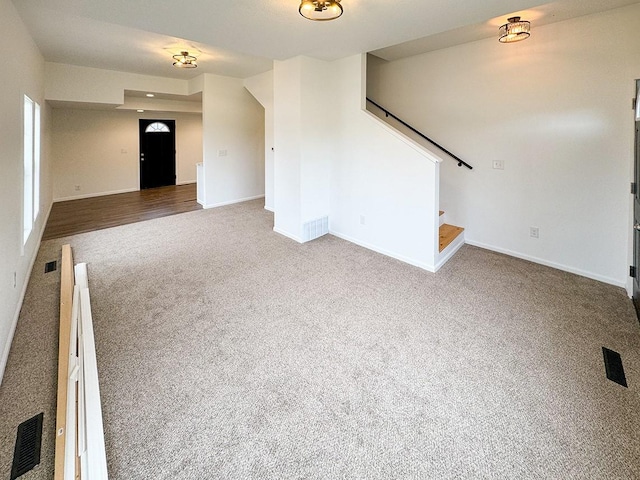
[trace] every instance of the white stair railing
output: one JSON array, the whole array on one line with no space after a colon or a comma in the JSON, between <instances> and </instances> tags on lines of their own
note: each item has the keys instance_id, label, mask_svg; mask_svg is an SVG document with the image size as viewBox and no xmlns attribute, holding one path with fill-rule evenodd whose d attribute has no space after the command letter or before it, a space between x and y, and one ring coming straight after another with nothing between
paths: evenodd
<instances>
[{"instance_id":1,"label":"white stair railing","mask_svg":"<svg viewBox=\"0 0 640 480\"><path fill-rule=\"evenodd\" d=\"M66 375L59 375L58 390L57 431L54 480L107 480L108 476L95 344L88 280L87 265L83 262L70 269L73 263L70 245L64 245L62 263L59 371L66 370Z\"/></svg>"}]
</instances>

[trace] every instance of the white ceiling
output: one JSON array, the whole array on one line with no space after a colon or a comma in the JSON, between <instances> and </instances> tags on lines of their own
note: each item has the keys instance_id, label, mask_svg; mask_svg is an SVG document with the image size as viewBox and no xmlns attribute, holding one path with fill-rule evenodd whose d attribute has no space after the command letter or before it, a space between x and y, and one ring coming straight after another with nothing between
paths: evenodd
<instances>
[{"instance_id":1,"label":"white ceiling","mask_svg":"<svg viewBox=\"0 0 640 480\"><path fill-rule=\"evenodd\" d=\"M384 58L395 58L460 43L460 35L444 33L471 25L467 42L492 35L511 13L530 10L532 22L547 23L633 3L638 0L560 0L541 8L531 8L544 3L536 0L342 0L345 13L340 19L329 22L310 22L298 14L299 0L135 0L12 0L47 61L176 78L191 78L204 72L243 78L269 70L273 61L304 55L331 60L358 53L375 51ZM197 69L177 69L171 66L171 56L176 50L195 48L200 51ZM402 44L395 50L379 50Z\"/></svg>"},{"instance_id":2,"label":"white ceiling","mask_svg":"<svg viewBox=\"0 0 640 480\"><path fill-rule=\"evenodd\" d=\"M638 3L638 0L561 0L545 4L519 11L515 11L510 15L492 18L478 24L461 27L370 52L375 55L388 61L392 61L411 56L474 41L493 37L497 38L497 33L500 26L504 24L508 16L518 16L532 23L532 32L534 36L536 27L598 12L633 4Z\"/></svg>"}]
</instances>

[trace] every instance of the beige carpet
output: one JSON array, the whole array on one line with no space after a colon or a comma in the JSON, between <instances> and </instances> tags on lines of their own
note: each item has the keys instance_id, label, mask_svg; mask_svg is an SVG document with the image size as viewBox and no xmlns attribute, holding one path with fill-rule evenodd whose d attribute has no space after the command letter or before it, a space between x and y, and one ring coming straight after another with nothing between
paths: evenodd
<instances>
[{"instance_id":1,"label":"beige carpet","mask_svg":"<svg viewBox=\"0 0 640 480\"><path fill-rule=\"evenodd\" d=\"M619 479L640 478L640 327L624 290L471 246L464 246L438 274L431 274L328 235L302 246L271 231L272 217L257 201L217 209L200 211L44 242L36 263L0 393L0 477L8 478L17 423L44 410L43 463L24 478L52 478L58 273L42 274L44 263L58 257L60 244L71 242L77 261L88 263L95 326L110 479L266 479L508 478ZM602 345L621 353L629 389L605 379Z\"/></svg>"}]
</instances>

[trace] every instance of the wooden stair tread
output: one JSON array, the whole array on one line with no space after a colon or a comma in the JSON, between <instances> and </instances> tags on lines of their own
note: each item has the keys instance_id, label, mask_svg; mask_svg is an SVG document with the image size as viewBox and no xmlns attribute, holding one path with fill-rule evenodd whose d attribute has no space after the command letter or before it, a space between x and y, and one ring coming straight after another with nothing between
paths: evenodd
<instances>
[{"instance_id":1,"label":"wooden stair tread","mask_svg":"<svg viewBox=\"0 0 640 480\"><path fill-rule=\"evenodd\" d=\"M445 212L441 210L439 210L439 216L442 216Z\"/></svg>"},{"instance_id":2,"label":"wooden stair tread","mask_svg":"<svg viewBox=\"0 0 640 480\"><path fill-rule=\"evenodd\" d=\"M442 252L448 245L452 243L457 236L464 231L464 228L448 224L444 224L439 227L439 251Z\"/></svg>"}]
</instances>

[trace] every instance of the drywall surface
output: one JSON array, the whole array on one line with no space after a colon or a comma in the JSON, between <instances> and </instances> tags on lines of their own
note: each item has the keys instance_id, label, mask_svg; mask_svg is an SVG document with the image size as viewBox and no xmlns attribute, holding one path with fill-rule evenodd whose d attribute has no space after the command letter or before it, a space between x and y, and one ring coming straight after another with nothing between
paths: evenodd
<instances>
[{"instance_id":1,"label":"drywall surface","mask_svg":"<svg viewBox=\"0 0 640 480\"><path fill-rule=\"evenodd\" d=\"M466 242L529 259L621 286L626 285L630 255L630 209L629 186L632 168L634 129L631 100L634 95L635 79L640 77L640 33L637 28L640 5L635 5L531 29L531 38L517 44L501 44L494 39L479 41L392 62L373 61L369 66L368 91L369 96L474 166L473 171L457 167L455 161L445 161L441 167L440 208L446 211L448 222L465 227ZM530 237L530 226L539 228L539 238ZM494 161L504 162L504 169L492 169Z\"/></svg>"},{"instance_id":2,"label":"drywall surface","mask_svg":"<svg viewBox=\"0 0 640 480\"><path fill-rule=\"evenodd\" d=\"M280 233L290 237L298 241L302 241L301 213L301 182L300 178L301 162L301 138L302 134L301 113L302 80L301 73L301 56L285 61L274 61L274 144L275 148L274 165L274 229Z\"/></svg>"},{"instance_id":3,"label":"drywall surface","mask_svg":"<svg viewBox=\"0 0 640 480\"><path fill-rule=\"evenodd\" d=\"M264 108L265 125L265 208L272 211L274 210L274 147L274 93L273 70L245 79L243 84Z\"/></svg>"},{"instance_id":4,"label":"drywall surface","mask_svg":"<svg viewBox=\"0 0 640 480\"><path fill-rule=\"evenodd\" d=\"M204 188L205 208L219 206L264 196L265 178L265 132L264 109L245 88L241 79L204 74L203 107L203 156L205 184Z\"/></svg>"},{"instance_id":5,"label":"drywall surface","mask_svg":"<svg viewBox=\"0 0 640 480\"><path fill-rule=\"evenodd\" d=\"M301 57L301 113L300 121L302 126L301 133L301 163L300 168L301 190L301 224L327 216L330 212L330 183L331 161L338 147L337 137L333 138L335 131L341 127L337 120L339 113L336 109L335 94L332 88L327 88L333 81L333 64L307 57Z\"/></svg>"},{"instance_id":6,"label":"drywall surface","mask_svg":"<svg viewBox=\"0 0 640 480\"><path fill-rule=\"evenodd\" d=\"M124 103L124 89L132 90L181 95L189 95L198 91L198 82L191 82L187 80L176 79L113 71L88 67L46 62L46 99L54 101L74 102L94 104L120 105Z\"/></svg>"},{"instance_id":7,"label":"drywall surface","mask_svg":"<svg viewBox=\"0 0 640 480\"><path fill-rule=\"evenodd\" d=\"M339 126L338 137L331 160L330 231L334 234L364 246L428 270L434 270L437 247L438 162L390 132L386 125L362 109L364 97L363 56L358 55L334 62L332 74L340 88L335 91L335 120Z\"/></svg>"},{"instance_id":8,"label":"drywall surface","mask_svg":"<svg viewBox=\"0 0 640 480\"><path fill-rule=\"evenodd\" d=\"M202 114L202 105L200 101L165 100L153 98L133 97L124 95L124 103L116 108L122 110L136 110L141 109L146 111L173 112L198 113ZM73 104L68 107L73 109Z\"/></svg>"},{"instance_id":9,"label":"drywall surface","mask_svg":"<svg viewBox=\"0 0 640 480\"><path fill-rule=\"evenodd\" d=\"M37 252L41 235L51 204L51 186L48 149L49 141L49 111L44 102L44 61L10 0L0 0L0 51L4 58L20 58L19 62L13 62L10 68L0 69L0 82L2 86L0 97L0 162L3 173L0 177L0 252L0 346L0 381L3 374L22 300L29 277L31 266ZM41 105L41 123L42 141L39 216L24 248L22 239L23 151L23 98L25 94Z\"/></svg>"},{"instance_id":10,"label":"drywall surface","mask_svg":"<svg viewBox=\"0 0 640 480\"><path fill-rule=\"evenodd\" d=\"M302 57L275 63L274 73L275 111L275 230L301 242L303 223L328 214L330 232L345 239L429 270L434 270L437 239L438 162L406 138L402 138L381 121L362 109L364 89L364 56L358 55L335 62L328 62ZM322 88L332 82L341 87L336 89Z\"/></svg>"},{"instance_id":11,"label":"drywall surface","mask_svg":"<svg viewBox=\"0 0 640 480\"><path fill-rule=\"evenodd\" d=\"M54 186L54 199L59 201L135 190L139 190L139 119L176 120L176 183L192 183L196 181L196 164L202 161L202 116L198 114L166 112L150 112L140 113L128 111L109 110L53 109L52 134L52 146Z\"/></svg>"},{"instance_id":12,"label":"drywall surface","mask_svg":"<svg viewBox=\"0 0 640 480\"><path fill-rule=\"evenodd\" d=\"M275 96L275 230L301 242L304 223L329 215L330 160L338 138L334 132L340 128L333 123L335 112L332 89L326 89L331 73L331 63L304 57L298 57L274 64Z\"/></svg>"}]
</instances>

